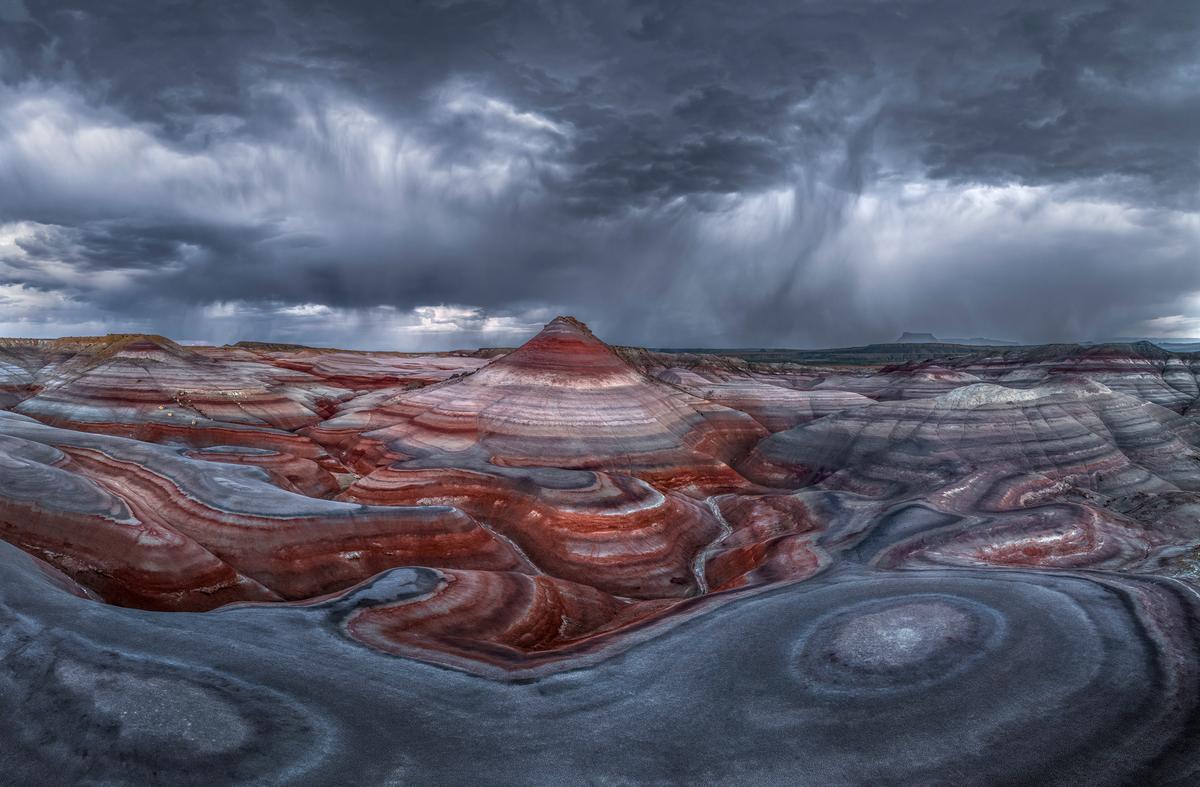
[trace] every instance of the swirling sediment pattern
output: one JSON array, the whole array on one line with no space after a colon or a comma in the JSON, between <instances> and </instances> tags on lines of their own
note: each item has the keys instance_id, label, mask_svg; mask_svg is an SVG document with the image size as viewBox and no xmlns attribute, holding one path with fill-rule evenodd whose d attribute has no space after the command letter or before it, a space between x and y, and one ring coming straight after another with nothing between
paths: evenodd
<instances>
[{"instance_id":1,"label":"swirling sediment pattern","mask_svg":"<svg viewBox=\"0 0 1200 787\"><path fill-rule=\"evenodd\" d=\"M1200 780L1200 448L1194 360L1142 347L1026 348L881 368L815 369L609 348L575 320L562 317L514 352L421 356L258 345L192 349L147 336L0 343L0 414L0 769L11 782L238 784L422 783L1187 784Z\"/></svg>"},{"instance_id":2,"label":"swirling sediment pattern","mask_svg":"<svg viewBox=\"0 0 1200 787\"><path fill-rule=\"evenodd\" d=\"M441 506L409 508L363 506L308 497L276 487L262 469L189 458L184 451L125 439L47 427L24 417L0 413L0 434L12 447L0 467L6 492L2 535L8 540L31 549L79 581L95 586L114 601L180 609L207 608L234 601L272 598L303 599L341 589L393 566L410 563L510 570L526 565L513 549L459 510ZM157 567L177 583L164 589L161 581L147 582L136 570ZM221 583L214 583L214 565L225 570Z\"/></svg>"},{"instance_id":3,"label":"swirling sediment pattern","mask_svg":"<svg viewBox=\"0 0 1200 787\"><path fill-rule=\"evenodd\" d=\"M520 471L492 468L419 467L402 463L375 472L351 486L340 499L379 505L447 505L468 513L516 544L538 566L557 577L588 584L618 595L641 598L662 598L695 594L697 587L691 568L693 556L720 533L718 525L708 507L672 491L660 492L639 479L588 471Z\"/></svg>"},{"instance_id":4,"label":"swirling sediment pattern","mask_svg":"<svg viewBox=\"0 0 1200 787\"><path fill-rule=\"evenodd\" d=\"M442 579L434 572L396 569L341 600L303 607L241 608L190 618L101 607L51 587L27 559L0 546L7 578L0 603L5 670L0 678L0 729L6 742L0 762L11 779L36 780L52 769L58 778L199 783L246 781L325 783L476 779L562 783L577 780L691 783L702 781L821 783L1113 783L1187 781L1197 776L1197 595L1174 580L1090 574L939 570L911 573L841 572L733 601L630 645L619 660L580 661L576 669L525 682L490 682L360 646L345 630L389 614L388 605L436 592Z\"/></svg>"}]
</instances>

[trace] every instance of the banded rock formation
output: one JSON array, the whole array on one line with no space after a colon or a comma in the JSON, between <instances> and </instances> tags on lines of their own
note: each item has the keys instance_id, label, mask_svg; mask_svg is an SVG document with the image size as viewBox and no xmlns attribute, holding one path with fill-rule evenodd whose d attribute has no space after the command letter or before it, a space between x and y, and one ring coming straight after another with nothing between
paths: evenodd
<instances>
[{"instance_id":1,"label":"banded rock formation","mask_svg":"<svg viewBox=\"0 0 1200 787\"><path fill-rule=\"evenodd\" d=\"M1001 464L1019 471L1042 473L1113 495L1177 485L1200 488L1195 446L1200 437L1200 426L1164 408L1112 390L1097 382L1081 382L1031 389L1012 389L990 384L969 385L935 398L881 403L853 409L772 437L760 444L743 468L760 482L797 486L812 478L838 473L841 487L869 493L898 494L906 490L929 488L985 466Z\"/></svg>"},{"instance_id":2,"label":"banded rock formation","mask_svg":"<svg viewBox=\"0 0 1200 787\"><path fill-rule=\"evenodd\" d=\"M951 360L947 364L984 379L1010 387L1022 388L1050 384L1062 378L1082 378L1101 383L1116 391L1181 412L1190 408L1200 395L1200 358L1193 354L1179 354L1168 352L1149 342L1140 342L1128 345L1112 344L1083 347L1075 345L1053 345L969 356Z\"/></svg>"},{"instance_id":3,"label":"banded rock formation","mask_svg":"<svg viewBox=\"0 0 1200 787\"><path fill-rule=\"evenodd\" d=\"M858 393L834 390L807 390L790 387L784 378L770 378L760 375L734 375L713 370L670 368L657 373L658 379L680 388L698 397L747 413L770 432L782 431L845 409L868 403L872 400Z\"/></svg>"},{"instance_id":4,"label":"banded rock formation","mask_svg":"<svg viewBox=\"0 0 1200 787\"><path fill-rule=\"evenodd\" d=\"M323 411L330 411L338 399L350 397L350 391L329 388L316 379L304 380L308 385L280 385L274 366L223 362L155 336L128 335L93 341L75 340L59 347L73 350L66 358L50 360L40 371L37 393L21 401L11 409L51 425L98 433L118 435L151 442L181 442L198 446L229 444L250 447L268 447L313 459L325 453L293 430L321 421Z\"/></svg>"},{"instance_id":5,"label":"banded rock formation","mask_svg":"<svg viewBox=\"0 0 1200 787\"><path fill-rule=\"evenodd\" d=\"M874 501L878 509L865 528L852 529L832 541L857 559L890 567L913 561L975 565L1022 565L1030 567L1106 566L1114 569L1153 568L1156 560L1200 538L1184 521L1200 500L1200 426L1160 406L1112 391L1100 383L1081 381L1030 389L1011 389L989 384L971 385L933 399L881 403L845 412L775 436L761 443L741 469L759 482L791 487L809 483ZM1161 501L1153 512L1137 513L1147 498Z\"/></svg>"},{"instance_id":6,"label":"banded rock formation","mask_svg":"<svg viewBox=\"0 0 1200 787\"><path fill-rule=\"evenodd\" d=\"M651 598L686 596L698 589L691 565L695 554L718 536L720 529L708 507L674 491L661 491L637 478L591 471L540 468L518 469L481 464L466 467L460 458L458 467L429 460L397 463L373 472L350 487L340 499L380 505L449 505L472 515L516 544L534 563L554 576L590 585L620 596Z\"/></svg>"},{"instance_id":7,"label":"banded rock formation","mask_svg":"<svg viewBox=\"0 0 1200 787\"><path fill-rule=\"evenodd\" d=\"M363 506L313 498L278 488L261 468L191 458L183 449L50 427L12 413L0 413L4 463L0 465L0 536L33 553L114 603L161 609L205 609L237 601L309 598L339 590L393 566L415 564L509 570L529 567L513 549L459 510L443 506L408 508Z\"/></svg>"},{"instance_id":8,"label":"banded rock formation","mask_svg":"<svg viewBox=\"0 0 1200 787\"><path fill-rule=\"evenodd\" d=\"M168 781L182 784L418 781L432 774L447 781L568 782L581 776L610 782L785 781L851 783L1187 783L1197 778L1200 749L1196 736L1200 600L1186 584L1164 578L1095 572L938 569L914 572L829 572L768 594L743 595L693 615L685 624L629 632L622 659L584 650L569 651L574 669L511 684L439 669L357 643L388 627L389 610L440 592L441 572L397 568L333 600L301 606L270 604L188 616L105 607L72 593L30 558L0 543L0 618L5 669L0 679L0 763L11 780ZM458 620L503 633L505 624L467 606ZM523 605L558 610L572 602L535 602L523 595Z\"/></svg>"},{"instance_id":9,"label":"banded rock formation","mask_svg":"<svg viewBox=\"0 0 1200 787\"><path fill-rule=\"evenodd\" d=\"M420 355L381 353L354 353L305 349L307 350L264 352L263 359L280 368L296 370L325 381L331 385L358 390L401 388L417 388L443 381L475 371L487 363L486 359L459 355Z\"/></svg>"},{"instance_id":10,"label":"banded rock formation","mask_svg":"<svg viewBox=\"0 0 1200 787\"><path fill-rule=\"evenodd\" d=\"M653 482L700 493L743 486L745 482L729 467L766 434L763 428L743 413L695 397L642 375L575 320L559 317L527 343L468 376L396 396L368 410L352 410L306 431L360 473L396 461L480 450L494 465L604 470L632 474Z\"/></svg>"},{"instance_id":11,"label":"banded rock formation","mask_svg":"<svg viewBox=\"0 0 1200 787\"><path fill-rule=\"evenodd\" d=\"M1027 348L855 371L609 348L576 321L560 317L518 350L468 356L347 353L290 347L184 348L154 337L0 343L0 423L0 710L0 768L13 780L119 781L328 783L350 781L577 781L689 781L1189 783L1200 775L1200 588L1200 425L1188 416L1192 360L1172 354Z\"/></svg>"}]
</instances>

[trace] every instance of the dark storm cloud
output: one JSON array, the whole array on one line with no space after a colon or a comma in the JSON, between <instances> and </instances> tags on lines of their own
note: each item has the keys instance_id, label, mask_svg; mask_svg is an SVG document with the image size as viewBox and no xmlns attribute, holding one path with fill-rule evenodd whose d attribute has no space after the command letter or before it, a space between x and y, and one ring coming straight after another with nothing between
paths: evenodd
<instances>
[{"instance_id":1,"label":"dark storm cloud","mask_svg":"<svg viewBox=\"0 0 1200 787\"><path fill-rule=\"evenodd\" d=\"M280 337L377 345L449 345L478 338L504 344L551 310L573 311L614 340L660 344L834 344L883 339L904 328L1032 339L1085 338L1171 317L1179 327L1200 316L1193 294L1200 290L1200 13L1192 3L854 3L395 3L51 3L0 2L0 280L9 326L24 320L52 329L51 309L63 310L63 324L143 325L186 338Z\"/></svg>"},{"instance_id":2,"label":"dark storm cloud","mask_svg":"<svg viewBox=\"0 0 1200 787\"><path fill-rule=\"evenodd\" d=\"M1165 3L1094 5L1069 10L1042 8L1016 9L997 16L993 33L954 42L942 38L939 48L944 52L918 74L918 86L931 99L896 109L898 125L914 142L932 177L1054 183L1076 179L1121 176L1135 179L1128 187L1141 199L1179 199L1194 207L1200 178L1200 148L1197 144L1196 123L1200 116L1200 93L1197 89L1197 34L1200 12L1193 3Z\"/></svg>"}]
</instances>

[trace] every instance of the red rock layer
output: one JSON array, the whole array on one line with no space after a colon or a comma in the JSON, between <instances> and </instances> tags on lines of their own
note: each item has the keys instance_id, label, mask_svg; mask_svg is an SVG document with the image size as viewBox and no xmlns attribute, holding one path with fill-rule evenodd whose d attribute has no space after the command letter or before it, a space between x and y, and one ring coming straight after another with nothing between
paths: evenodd
<instances>
[{"instance_id":1,"label":"red rock layer","mask_svg":"<svg viewBox=\"0 0 1200 787\"><path fill-rule=\"evenodd\" d=\"M38 392L25 398L12 409L48 424L87 432L127 437L147 442L169 442L201 447L224 445L273 450L320 462L332 470L343 469L312 441L289 431L315 422L333 412L338 401L352 397L352 391L331 388L317 378L281 370L257 361L229 360L186 349L160 337L133 335L54 341L31 350L42 355L42 365L36 373Z\"/></svg>"},{"instance_id":2,"label":"red rock layer","mask_svg":"<svg viewBox=\"0 0 1200 787\"><path fill-rule=\"evenodd\" d=\"M624 605L611 596L590 586L544 576L533 576L512 572L454 571L442 570L440 583L434 592L414 600L360 608L343 623L353 638L383 650L429 649L477 658L481 651L493 655L506 650L521 653L548 649L584 636L612 621Z\"/></svg>"},{"instance_id":3,"label":"red rock layer","mask_svg":"<svg viewBox=\"0 0 1200 787\"><path fill-rule=\"evenodd\" d=\"M747 415L700 399L643 376L576 321L559 317L526 344L468 376L400 395L373 409L348 412L306 432L361 473L392 461L478 450L494 465L595 469L634 474L658 484L700 493L743 487L745 482L729 466L767 433Z\"/></svg>"},{"instance_id":4,"label":"red rock layer","mask_svg":"<svg viewBox=\"0 0 1200 787\"><path fill-rule=\"evenodd\" d=\"M465 512L515 543L537 566L555 576L587 584L617 595L639 598L681 597L697 592L697 583L691 568L693 556L720 533L718 525L706 506L673 492L662 492L635 478L582 471L534 471L527 474L495 467L491 471L442 467L423 468L399 465L380 469L352 485L340 499L379 505L449 505Z\"/></svg>"},{"instance_id":5,"label":"red rock layer","mask_svg":"<svg viewBox=\"0 0 1200 787\"><path fill-rule=\"evenodd\" d=\"M179 530L204 545L207 549L286 598L302 599L331 592L397 565L450 565L468 567L524 567L524 563L507 547L461 512L446 508L337 510L325 516L315 510L280 520L271 511L256 510L245 497L234 502L246 511L228 510L218 502L180 495L172 480L130 463L118 462L98 452L68 448L76 462L95 477L120 478L119 482L108 481L110 490L119 489L136 515L158 510L176 522Z\"/></svg>"},{"instance_id":6,"label":"red rock layer","mask_svg":"<svg viewBox=\"0 0 1200 787\"><path fill-rule=\"evenodd\" d=\"M66 454L41 443L0 435L0 476L4 481L0 499L0 537L46 561L112 603L154 609L199 610L243 600L279 600L279 596L242 574L172 526L154 510L139 517L124 500L86 476Z\"/></svg>"},{"instance_id":7,"label":"red rock layer","mask_svg":"<svg viewBox=\"0 0 1200 787\"><path fill-rule=\"evenodd\" d=\"M921 497L921 503L934 510L959 515L948 519L940 526L916 532L910 537L894 536L872 561L882 567L935 565L1006 566L1067 569L1076 568L1126 569L1145 564L1157 550L1170 542L1169 533L1157 531L1156 522L1144 524L1118 512L1083 500L1096 496L1045 475L1033 473L1011 473L996 469L979 471Z\"/></svg>"},{"instance_id":8,"label":"red rock layer","mask_svg":"<svg viewBox=\"0 0 1200 787\"><path fill-rule=\"evenodd\" d=\"M118 339L57 368L54 375L43 382L40 393L22 402L16 410L53 425L81 426L109 424L115 430L137 428L146 422L196 426L200 423L241 424L287 431L318 422L321 416L302 397L249 374L244 366L225 364L181 347L161 337L132 336Z\"/></svg>"},{"instance_id":9,"label":"red rock layer","mask_svg":"<svg viewBox=\"0 0 1200 787\"><path fill-rule=\"evenodd\" d=\"M719 591L786 580L800 580L812 575L828 564L828 555L814 543L822 528L820 518L800 496L776 495L728 495L717 498L714 502L730 531L708 555L704 566L710 590Z\"/></svg>"},{"instance_id":10,"label":"red rock layer","mask_svg":"<svg viewBox=\"0 0 1200 787\"><path fill-rule=\"evenodd\" d=\"M275 487L262 469L191 459L172 449L121 439L55 429L0 413L0 434L17 441L3 452L8 457L34 456L42 461L8 459L0 468L0 499L6 506L4 538L35 551L44 559L115 601L159 608L207 608L235 600L304 599L342 589L398 564L506 570L534 570L522 556L459 510L434 506L421 508L371 507L310 498ZM163 574L162 578L143 576L129 566Z\"/></svg>"},{"instance_id":11,"label":"red rock layer","mask_svg":"<svg viewBox=\"0 0 1200 787\"><path fill-rule=\"evenodd\" d=\"M348 637L378 650L449 666L479 671L490 675L537 674L539 669L570 659L602 653L616 641L633 641L648 632L655 618L677 609L684 617L696 614L700 600L673 600L631 601L615 598L592 587L551 577L505 572L418 569L393 571L324 602Z\"/></svg>"},{"instance_id":12,"label":"red rock layer","mask_svg":"<svg viewBox=\"0 0 1200 787\"><path fill-rule=\"evenodd\" d=\"M341 486L333 474L314 461L286 453L259 448L250 448L235 446L215 446L187 452L187 456L201 460L259 467L267 473L276 486L310 497L329 497L341 491Z\"/></svg>"},{"instance_id":13,"label":"red rock layer","mask_svg":"<svg viewBox=\"0 0 1200 787\"><path fill-rule=\"evenodd\" d=\"M990 517L988 521L967 529L940 533L894 551L890 559L898 562L980 566L1015 566L1064 569L1109 567L1123 569L1144 562L1163 541L1131 521L1110 512L1080 504L1058 503Z\"/></svg>"}]
</instances>

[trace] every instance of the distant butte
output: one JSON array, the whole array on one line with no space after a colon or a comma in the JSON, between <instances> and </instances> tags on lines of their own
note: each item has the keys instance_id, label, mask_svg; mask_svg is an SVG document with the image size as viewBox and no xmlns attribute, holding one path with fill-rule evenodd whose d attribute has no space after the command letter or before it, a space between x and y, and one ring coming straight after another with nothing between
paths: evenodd
<instances>
[{"instance_id":1,"label":"distant butte","mask_svg":"<svg viewBox=\"0 0 1200 787\"><path fill-rule=\"evenodd\" d=\"M931 333L917 333L905 331L894 342L900 344L925 343L938 343L939 339Z\"/></svg>"}]
</instances>

